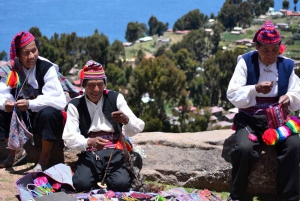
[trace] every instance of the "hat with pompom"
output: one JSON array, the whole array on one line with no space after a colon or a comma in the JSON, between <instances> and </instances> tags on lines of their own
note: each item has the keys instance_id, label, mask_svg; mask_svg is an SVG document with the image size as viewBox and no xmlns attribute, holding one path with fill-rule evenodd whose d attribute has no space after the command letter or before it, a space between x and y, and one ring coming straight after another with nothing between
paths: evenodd
<instances>
[{"instance_id":1,"label":"hat with pompom","mask_svg":"<svg viewBox=\"0 0 300 201\"><path fill-rule=\"evenodd\" d=\"M15 87L20 85L20 80L17 72L16 71L15 64L15 60L17 56L17 52L16 54L17 49L21 48L26 46L35 40L35 38L30 32L26 31L22 31L15 35L12 40L10 50L10 60L12 68L11 72L8 75L6 81L7 86L10 86L11 88L15 88Z\"/></svg>"},{"instance_id":2,"label":"hat with pompom","mask_svg":"<svg viewBox=\"0 0 300 201\"><path fill-rule=\"evenodd\" d=\"M258 42L262 44L277 44L281 43L282 39L280 34L278 30L275 27L273 23L269 20L255 33L253 40L253 42ZM284 44L280 44L279 54L281 54L286 50L286 46Z\"/></svg>"},{"instance_id":3,"label":"hat with pompom","mask_svg":"<svg viewBox=\"0 0 300 201\"><path fill-rule=\"evenodd\" d=\"M83 80L86 79L104 79L106 83L107 78L105 74L104 68L103 68L101 64L92 60L89 60L83 67L79 72L79 77L82 85Z\"/></svg>"},{"instance_id":4,"label":"hat with pompom","mask_svg":"<svg viewBox=\"0 0 300 201\"><path fill-rule=\"evenodd\" d=\"M276 44L280 43L282 39L280 34L270 20L268 20L255 34L253 40L253 42L257 42L257 41L263 44Z\"/></svg>"}]
</instances>

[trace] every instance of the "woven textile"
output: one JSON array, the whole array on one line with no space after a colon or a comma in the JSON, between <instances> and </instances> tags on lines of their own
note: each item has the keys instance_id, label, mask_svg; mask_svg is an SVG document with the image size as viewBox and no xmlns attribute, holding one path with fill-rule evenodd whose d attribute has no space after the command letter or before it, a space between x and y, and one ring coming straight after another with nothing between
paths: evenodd
<instances>
[{"instance_id":1,"label":"woven textile","mask_svg":"<svg viewBox=\"0 0 300 201\"><path fill-rule=\"evenodd\" d=\"M8 143L8 148L13 150L17 150L21 148L33 135L33 134L28 131L26 126L22 118L22 115L20 110L15 107L13 111L11 120L9 136Z\"/></svg>"},{"instance_id":2,"label":"woven textile","mask_svg":"<svg viewBox=\"0 0 300 201\"><path fill-rule=\"evenodd\" d=\"M287 111L282 108L282 104L275 104L277 105L273 105L266 109L265 108L265 112L267 119L268 123L268 127L271 128L275 129L285 124L290 118L290 117Z\"/></svg>"}]
</instances>

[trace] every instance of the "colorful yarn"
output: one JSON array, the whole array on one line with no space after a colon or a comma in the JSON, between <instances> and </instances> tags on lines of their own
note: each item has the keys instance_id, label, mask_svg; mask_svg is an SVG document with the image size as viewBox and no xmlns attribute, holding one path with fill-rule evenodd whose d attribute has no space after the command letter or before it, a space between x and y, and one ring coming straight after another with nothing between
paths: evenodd
<instances>
[{"instance_id":1,"label":"colorful yarn","mask_svg":"<svg viewBox=\"0 0 300 201\"><path fill-rule=\"evenodd\" d=\"M6 85L12 87L10 88L14 88L21 85L19 76L15 70L11 70L8 75L6 81Z\"/></svg>"},{"instance_id":2,"label":"colorful yarn","mask_svg":"<svg viewBox=\"0 0 300 201\"><path fill-rule=\"evenodd\" d=\"M279 139L279 135L277 131L274 129L270 128L266 130L262 136L262 140L268 145L275 145Z\"/></svg>"},{"instance_id":3,"label":"colorful yarn","mask_svg":"<svg viewBox=\"0 0 300 201\"><path fill-rule=\"evenodd\" d=\"M296 116L292 116L291 119L297 123L299 125L300 125L300 121Z\"/></svg>"},{"instance_id":4,"label":"colorful yarn","mask_svg":"<svg viewBox=\"0 0 300 201\"><path fill-rule=\"evenodd\" d=\"M279 50L279 54L281 54L286 50L286 46L285 45L281 43L280 46Z\"/></svg>"},{"instance_id":5,"label":"colorful yarn","mask_svg":"<svg viewBox=\"0 0 300 201\"><path fill-rule=\"evenodd\" d=\"M132 151L133 147L133 146L130 140L128 140L130 139L126 137L125 139L124 137L124 142L127 150L130 152ZM119 140L116 145L115 148L117 149L124 150L124 148L122 144L123 143L119 141L121 140Z\"/></svg>"},{"instance_id":6,"label":"colorful yarn","mask_svg":"<svg viewBox=\"0 0 300 201\"><path fill-rule=\"evenodd\" d=\"M298 133L300 131L300 127L298 123L292 119L290 119L286 124L287 127L294 133Z\"/></svg>"},{"instance_id":7,"label":"colorful yarn","mask_svg":"<svg viewBox=\"0 0 300 201\"><path fill-rule=\"evenodd\" d=\"M298 134L300 131L300 121L297 117L293 116L286 122L286 124L282 126L281 126L276 129L272 129L270 128L265 131L262 137L263 141L267 144L269 145L273 145L277 143L278 142L282 142L290 136L293 135ZM277 138L276 136L277 134Z\"/></svg>"},{"instance_id":8,"label":"colorful yarn","mask_svg":"<svg viewBox=\"0 0 300 201\"><path fill-rule=\"evenodd\" d=\"M249 133L248 136L249 139L254 142L257 142L258 140L257 136L251 133Z\"/></svg>"},{"instance_id":9,"label":"colorful yarn","mask_svg":"<svg viewBox=\"0 0 300 201\"><path fill-rule=\"evenodd\" d=\"M281 142L285 140L287 138L292 135L292 131L285 125L284 125L282 126L281 126L278 128L276 130L279 135L279 137L278 141Z\"/></svg>"},{"instance_id":10,"label":"colorful yarn","mask_svg":"<svg viewBox=\"0 0 300 201\"><path fill-rule=\"evenodd\" d=\"M231 130L236 130L236 125L233 123L231 127Z\"/></svg>"}]
</instances>

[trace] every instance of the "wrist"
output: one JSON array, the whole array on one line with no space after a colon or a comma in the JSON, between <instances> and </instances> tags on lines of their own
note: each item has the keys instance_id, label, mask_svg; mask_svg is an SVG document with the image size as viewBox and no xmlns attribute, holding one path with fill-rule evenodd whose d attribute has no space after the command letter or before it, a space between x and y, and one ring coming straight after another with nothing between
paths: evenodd
<instances>
[{"instance_id":1,"label":"wrist","mask_svg":"<svg viewBox=\"0 0 300 201\"><path fill-rule=\"evenodd\" d=\"M124 120L123 124L126 125L128 124L129 120L128 116L127 115L124 119Z\"/></svg>"},{"instance_id":2,"label":"wrist","mask_svg":"<svg viewBox=\"0 0 300 201\"><path fill-rule=\"evenodd\" d=\"M260 90L261 86L257 84L256 83L255 88L256 92L260 93Z\"/></svg>"}]
</instances>

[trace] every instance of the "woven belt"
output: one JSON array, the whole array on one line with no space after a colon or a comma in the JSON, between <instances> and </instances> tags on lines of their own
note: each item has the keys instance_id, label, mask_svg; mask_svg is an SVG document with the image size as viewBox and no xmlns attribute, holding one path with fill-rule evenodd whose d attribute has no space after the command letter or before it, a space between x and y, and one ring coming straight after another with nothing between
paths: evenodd
<instances>
[{"instance_id":1,"label":"woven belt","mask_svg":"<svg viewBox=\"0 0 300 201\"><path fill-rule=\"evenodd\" d=\"M116 133L114 132L108 132L102 131L98 131L96 132L92 132L88 133L88 137L91 138L99 137L103 136L107 135L106 136L110 135L114 135Z\"/></svg>"}]
</instances>

